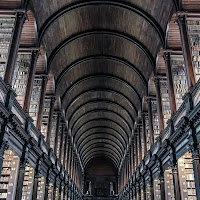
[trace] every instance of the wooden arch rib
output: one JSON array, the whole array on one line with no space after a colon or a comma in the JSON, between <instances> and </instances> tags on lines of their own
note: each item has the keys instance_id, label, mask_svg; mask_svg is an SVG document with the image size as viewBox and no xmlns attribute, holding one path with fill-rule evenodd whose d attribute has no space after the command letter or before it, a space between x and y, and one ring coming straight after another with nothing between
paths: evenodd
<instances>
[{"instance_id":1,"label":"wooden arch rib","mask_svg":"<svg viewBox=\"0 0 200 200\"><path fill-rule=\"evenodd\" d=\"M155 29L158 34L163 45L164 45L165 37L165 35L161 27L157 21L150 15L146 12L140 8L136 6L135 5L120 1L119 2L110 0L103 0L99 1L95 0L96 1L88 1L80 2L69 5L66 6L60 9L48 18L43 24L39 31L39 43L41 43L42 38L44 34L47 30L50 25L59 18L65 14L79 8L87 6L102 5L109 5L118 7L129 10L137 14L143 18L145 20Z\"/></svg>"},{"instance_id":2,"label":"wooden arch rib","mask_svg":"<svg viewBox=\"0 0 200 200\"><path fill-rule=\"evenodd\" d=\"M95 89L97 90L90 90L83 93L73 100L69 105L67 110L66 111L66 117L68 121L77 109L78 110L82 105L94 101L109 101L113 103L117 104L121 106L127 111L134 121L134 116L137 116L137 110L133 104L122 94L116 91L112 90L99 90ZM71 111L73 107L76 107L72 110L74 111ZM103 94L105 95L102 95ZM105 97L102 97L103 96Z\"/></svg>"},{"instance_id":3,"label":"wooden arch rib","mask_svg":"<svg viewBox=\"0 0 200 200\"><path fill-rule=\"evenodd\" d=\"M34 15L32 12L33 11L28 10L26 14L27 16L27 18L23 26L22 32L21 34L20 47L36 47L37 33L37 27Z\"/></svg>"},{"instance_id":4,"label":"wooden arch rib","mask_svg":"<svg viewBox=\"0 0 200 200\"><path fill-rule=\"evenodd\" d=\"M113 163L116 168L118 168L119 164L119 161L114 157L112 153L111 153L106 150L96 150L98 151L94 151L88 155L88 158L83 162L83 166L86 168L89 163L92 159L100 156L104 156L110 159Z\"/></svg>"},{"instance_id":5,"label":"wooden arch rib","mask_svg":"<svg viewBox=\"0 0 200 200\"><path fill-rule=\"evenodd\" d=\"M94 119L96 120L91 120L83 124L72 136L73 137L75 141L80 137L80 134L82 130L87 129L84 131L88 131L90 128L97 127L105 127L103 128L109 127L107 128L115 131L115 132L120 134L121 136L122 137L123 137L126 142L127 143L128 143L129 135L123 130L125 129L122 129L120 125L114 121L106 119Z\"/></svg>"},{"instance_id":6,"label":"wooden arch rib","mask_svg":"<svg viewBox=\"0 0 200 200\"><path fill-rule=\"evenodd\" d=\"M121 105L111 101L100 100L98 101L91 101L83 104L77 109L75 111L71 117L67 119L69 124L74 123L78 120L78 118L82 117L85 113L91 112L98 109L109 110L119 114L126 122L129 126L133 126L131 125L134 124L134 120L131 115L127 112L128 111L121 106Z\"/></svg>"},{"instance_id":7,"label":"wooden arch rib","mask_svg":"<svg viewBox=\"0 0 200 200\"><path fill-rule=\"evenodd\" d=\"M122 38L129 41L130 42L138 47L148 58L152 66L152 69L154 69L155 65L155 60L153 56L144 44L143 44L138 40L132 36L126 34L118 31L105 29L100 29L96 30L93 30L81 32L72 36L68 38L67 38L59 44L57 46L52 52L48 58L48 68L50 68L53 60L61 49L67 45L72 42L80 38L82 38L87 36L98 35L96 34L105 35L109 35Z\"/></svg>"},{"instance_id":8,"label":"wooden arch rib","mask_svg":"<svg viewBox=\"0 0 200 200\"><path fill-rule=\"evenodd\" d=\"M74 137L74 141L77 145L77 148L81 142L85 139L84 137L90 136L90 135L98 133L103 133L101 132L106 133L112 135L118 139L120 140L124 147L127 145L127 138L123 137L125 136L123 135L114 128L108 126L92 125L91 126L87 128L87 129L82 132L81 131L75 135L78 137Z\"/></svg>"}]
</instances>

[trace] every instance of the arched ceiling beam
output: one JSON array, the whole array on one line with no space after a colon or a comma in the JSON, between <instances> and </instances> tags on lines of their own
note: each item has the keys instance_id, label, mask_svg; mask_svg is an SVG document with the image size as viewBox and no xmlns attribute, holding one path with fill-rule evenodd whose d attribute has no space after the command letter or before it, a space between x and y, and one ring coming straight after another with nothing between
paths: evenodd
<instances>
[{"instance_id":1,"label":"arched ceiling beam","mask_svg":"<svg viewBox=\"0 0 200 200\"><path fill-rule=\"evenodd\" d=\"M86 168L90 161L92 159L96 157L104 156L109 158L116 168L117 169L119 165L118 159L117 161L110 152L104 151L93 151L88 157L83 164L84 168Z\"/></svg>"},{"instance_id":2,"label":"arched ceiling beam","mask_svg":"<svg viewBox=\"0 0 200 200\"><path fill-rule=\"evenodd\" d=\"M110 160L111 158L111 160L116 168L118 168L119 164L119 162L113 155L113 154L105 150L97 150L99 151L94 151L89 154L88 157L83 164L84 168L86 168L90 160L96 157L103 156L107 156Z\"/></svg>"},{"instance_id":3,"label":"arched ceiling beam","mask_svg":"<svg viewBox=\"0 0 200 200\"><path fill-rule=\"evenodd\" d=\"M84 7L91 6L106 5L118 7L125 9L126 9L137 14L143 18L145 20L155 29L158 34L163 45L164 47L165 38L165 34L159 23L149 14L147 12L140 8L135 5L131 4L127 2L118 1L110 0L99 0L92 1L90 0L86 1L86 0L83 2L78 2L65 6L54 13L45 21L39 31L39 36L38 40L39 44L40 44L45 32L46 32L49 26L55 21L59 18L73 10L78 9Z\"/></svg>"},{"instance_id":4,"label":"arched ceiling beam","mask_svg":"<svg viewBox=\"0 0 200 200\"><path fill-rule=\"evenodd\" d=\"M98 54L100 55L94 55L81 58L78 60L77 60L71 64L66 67L65 68L60 74L57 78L56 81L56 87L57 87L65 74L78 65L84 63L97 59L105 60L109 60L117 62L124 65L128 67L136 73L139 77L143 83L147 94L148 84L148 83L146 79L140 70L132 64L126 60L115 56L103 54Z\"/></svg>"},{"instance_id":5,"label":"arched ceiling beam","mask_svg":"<svg viewBox=\"0 0 200 200\"><path fill-rule=\"evenodd\" d=\"M118 145L123 147L124 152L126 148L127 147L123 141L118 137L114 134L110 133L106 131L102 132L95 132L97 131L93 132L89 134L87 134L87 136L82 138L82 140L79 140L76 144L77 149L81 148L81 147L86 144L85 143L89 142L87 140L91 141L90 140L90 138L94 138L92 137L99 138L97 137L103 138L103 137L107 138L107 137L109 138L110 137L115 140L118 141L119 144Z\"/></svg>"},{"instance_id":6,"label":"arched ceiling beam","mask_svg":"<svg viewBox=\"0 0 200 200\"><path fill-rule=\"evenodd\" d=\"M48 58L48 67L50 68L52 62L55 57L61 49L73 41L83 37L95 35L99 34L102 35L109 35L119 37L124 39L130 42L138 47L148 58L152 66L152 69L154 69L156 65L156 62L153 56L145 45L135 38L134 37L119 31L104 29L100 29L96 30L91 30L78 33L71 36L67 38L58 45L56 47L52 52ZM133 65L124 60L124 61L121 59L120 58L121 62L125 62L126 65L129 66ZM141 73L140 70L139 72ZM116 57L115 59L117 59Z\"/></svg>"},{"instance_id":7,"label":"arched ceiling beam","mask_svg":"<svg viewBox=\"0 0 200 200\"><path fill-rule=\"evenodd\" d=\"M80 122L85 119L88 120L89 117L93 115L95 117L91 119L95 119L99 118L98 114L101 114L100 118L102 118L102 114L103 115L108 117L104 117L107 119L108 118L109 120L108 115L110 115L114 116L115 120L120 124L120 120L125 126L124 129L124 131L126 127L126 132L132 132L133 127L133 123L131 127L128 122L120 115L117 113L113 111L100 109L96 109L92 111L90 111L85 113L81 116L74 122L71 125L69 122L69 130L70 128L72 133L74 129L74 127L76 127L79 123Z\"/></svg>"},{"instance_id":8,"label":"arched ceiling beam","mask_svg":"<svg viewBox=\"0 0 200 200\"><path fill-rule=\"evenodd\" d=\"M88 108L88 111L93 111L97 106L97 108L101 107L105 107L109 105L113 108L115 108L121 110L124 116L125 114L125 117L122 116L122 113L121 115L120 113L121 117L125 118L129 118L130 122L131 120L133 125L134 124L134 120L133 118L127 110L119 104L111 101L109 100L98 100L96 101L90 101L83 104L74 111L71 116L67 118L70 125L70 123L74 120L72 119L77 118L77 117L81 111L83 109L84 109L84 113L87 108ZM95 108L92 107L96 106L95 107ZM111 110L114 111L114 109ZM89 108L94 108L92 109Z\"/></svg>"},{"instance_id":9,"label":"arched ceiling beam","mask_svg":"<svg viewBox=\"0 0 200 200\"><path fill-rule=\"evenodd\" d=\"M106 138L98 138L100 139L95 138L93 139L92 139L88 142L83 147L79 149L77 149L81 156L82 155L83 155L85 151L91 148L95 145L96 146L101 145L103 142L103 144L107 144L113 146L114 149L113 150L115 149L116 153L117 151L118 153L122 158L124 153L123 151L117 143L116 141Z\"/></svg>"},{"instance_id":10,"label":"arched ceiling beam","mask_svg":"<svg viewBox=\"0 0 200 200\"><path fill-rule=\"evenodd\" d=\"M107 90L98 89L94 90L90 90L83 93L76 98L71 102L66 110L66 116L68 120L68 115L69 109L73 107L74 105L75 104L85 98L89 95L90 98L87 99L91 100L94 99L99 101L104 100L101 94L99 98L98 96L96 99L97 93L99 94L102 93L104 97L105 98L110 98L110 96L111 94L116 96L118 100L123 100L123 106L125 102L135 113L137 117L137 111L136 107L132 104L130 100L123 95L123 94L118 92L114 90ZM131 115L129 108L128 110L126 109L132 117L133 115L132 113ZM85 102L89 102L91 101L87 101ZM81 107L80 105L78 108ZM104 99L106 100L108 99Z\"/></svg>"},{"instance_id":11,"label":"arched ceiling beam","mask_svg":"<svg viewBox=\"0 0 200 200\"><path fill-rule=\"evenodd\" d=\"M115 135L116 138L117 136L120 141L123 141L124 145L127 145L128 143L128 139L123 137L123 135L113 128L106 126L93 126L87 129L83 132L79 133L77 133L78 138L74 137L74 143L77 144L87 136L89 136L87 135L89 132L89 135L95 133L96 132L103 132L111 134L112 131L114 133L111 135Z\"/></svg>"},{"instance_id":12,"label":"arched ceiling beam","mask_svg":"<svg viewBox=\"0 0 200 200\"><path fill-rule=\"evenodd\" d=\"M113 150L110 146L104 147L106 146L97 146L93 148L88 150L84 156L82 157L81 157L83 164L84 162L84 160L88 158L88 156L92 153L90 152L98 151L100 152L105 151L110 152L113 156L114 159L115 157L115 160L118 160L119 164L121 159L118 154L117 155L115 151L113 151Z\"/></svg>"},{"instance_id":13,"label":"arched ceiling beam","mask_svg":"<svg viewBox=\"0 0 200 200\"><path fill-rule=\"evenodd\" d=\"M94 144L92 149L89 149L89 148L85 151L81 157L82 162L84 162L84 160L88 158L88 153L89 155L92 151L96 150L107 149L111 152L109 153L112 153L114 158L119 161L119 164L121 160L121 156L120 156L118 151L117 153L115 149L113 149L113 147L109 144L105 144L105 143L101 145L102 146L95 144Z\"/></svg>"},{"instance_id":14,"label":"arched ceiling beam","mask_svg":"<svg viewBox=\"0 0 200 200\"><path fill-rule=\"evenodd\" d=\"M70 88L66 89L64 93L61 98L62 102L63 102L66 96L67 98L69 94L70 97L70 91L71 93L73 89L74 89L79 85L85 83L84 85L88 85L87 82L88 81L94 80L94 82L99 78L105 79L109 80L109 79L117 82L121 84L130 91L131 94L135 94L135 95L140 103L141 101L142 103L142 100L137 90L128 83L120 78L114 76L108 75L110 76L103 74L105 75L101 74L103 75L89 76L75 82ZM67 105L66 105L65 109L67 109L70 104L73 100ZM82 94L83 93L79 93L81 94L76 95L76 99L77 97L78 96ZM89 89L92 90L96 88L94 88ZM140 104L140 108L141 110L141 106ZM86 92L85 90L84 92Z\"/></svg>"},{"instance_id":15,"label":"arched ceiling beam","mask_svg":"<svg viewBox=\"0 0 200 200\"><path fill-rule=\"evenodd\" d=\"M104 122L111 123L116 126L117 126L120 131L124 134L125 137L126 135L127 140L130 136L129 135L117 122L110 119L103 118L100 118L96 119L90 120L86 122L80 127L79 128L74 134L72 132L72 137L75 138L77 133L85 126L90 123L99 122Z\"/></svg>"}]
</instances>

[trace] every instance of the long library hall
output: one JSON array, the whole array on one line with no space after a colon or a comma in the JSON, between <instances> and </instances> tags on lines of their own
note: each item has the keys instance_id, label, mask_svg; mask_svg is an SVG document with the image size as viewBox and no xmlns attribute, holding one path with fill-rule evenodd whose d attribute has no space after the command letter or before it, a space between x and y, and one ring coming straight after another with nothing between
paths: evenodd
<instances>
[{"instance_id":1,"label":"long library hall","mask_svg":"<svg viewBox=\"0 0 200 200\"><path fill-rule=\"evenodd\" d=\"M200 0L0 0L0 200L200 200Z\"/></svg>"}]
</instances>

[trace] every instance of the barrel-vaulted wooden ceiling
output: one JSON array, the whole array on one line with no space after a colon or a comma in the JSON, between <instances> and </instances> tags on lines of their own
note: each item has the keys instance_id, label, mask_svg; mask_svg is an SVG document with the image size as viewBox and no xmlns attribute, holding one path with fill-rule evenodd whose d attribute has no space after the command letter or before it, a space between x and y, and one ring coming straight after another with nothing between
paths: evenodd
<instances>
[{"instance_id":1,"label":"barrel-vaulted wooden ceiling","mask_svg":"<svg viewBox=\"0 0 200 200\"><path fill-rule=\"evenodd\" d=\"M147 94L149 78L156 65L156 57L160 48L165 42L165 36L166 28L175 7L173 0L88 0L81 1L69 0L43 0L41 1L29 0L29 7L33 12L36 18L38 34L38 43L44 45L47 55L47 62L48 70L54 74L55 82L56 94L60 96L62 104L62 108L65 113L69 131L84 167L92 158L100 155L108 157L119 167L133 133L134 124L141 109L143 96Z\"/></svg>"}]
</instances>

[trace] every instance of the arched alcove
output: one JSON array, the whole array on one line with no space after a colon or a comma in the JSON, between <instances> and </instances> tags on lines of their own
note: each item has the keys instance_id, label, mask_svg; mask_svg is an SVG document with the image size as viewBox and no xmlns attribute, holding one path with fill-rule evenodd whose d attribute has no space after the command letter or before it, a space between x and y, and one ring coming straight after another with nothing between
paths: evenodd
<instances>
[{"instance_id":1,"label":"arched alcove","mask_svg":"<svg viewBox=\"0 0 200 200\"><path fill-rule=\"evenodd\" d=\"M101 156L93 158L86 167L85 172L84 192L84 194L89 195L96 197L107 197L111 195L117 194L117 169L109 158ZM113 183L112 188L110 188L111 182ZM112 192L109 190L113 190ZM91 195L90 193L91 190Z\"/></svg>"}]
</instances>

